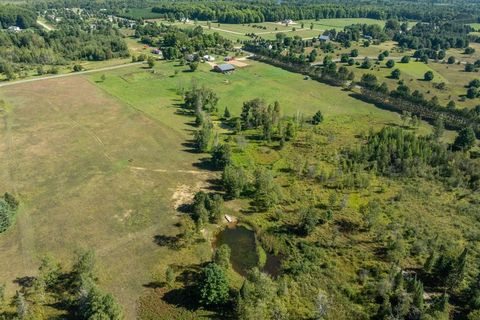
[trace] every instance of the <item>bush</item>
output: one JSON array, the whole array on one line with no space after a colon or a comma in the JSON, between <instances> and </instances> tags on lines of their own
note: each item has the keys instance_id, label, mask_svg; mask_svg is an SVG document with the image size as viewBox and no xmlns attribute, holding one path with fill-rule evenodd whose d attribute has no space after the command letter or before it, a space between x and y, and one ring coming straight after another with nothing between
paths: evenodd
<instances>
[{"instance_id":1,"label":"bush","mask_svg":"<svg viewBox=\"0 0 480 320\"><path fill-rule=\"evenodd\" d=\"M315 114L312 118L312 124L317 125L321 123L322 121L323 123L323 113L322 115L321 111L317 111L317 113L315 113Z\"/></svg>"},{"instance_id":2,"label":"bush","mask_svg":"<svg viewBox=\"0 0 480 320\"><path fill-rule=\"evenodd\" d=\"M389 68L393 68L395 65L395 61L391 59L387 61L386 66Z\"/></svg>"},{"instance_id":3,"label":"bush","mask_svg":"<svg viewBox=\"0 0 480 320\"><path fill-rule=\"evenodd\" d=\"M75 64L73 68L74 73L75 72L79 72L83 70L83 66L78 64Z\"/></svg>"},{"instance_id":4,"label":"bush","mask_svg":"<svg viewBox=\"0 0 480 320\"><path fill-rule=\"evenodd\" d=\"M466 47L464 53L467 54L473 54L475 51L475 49L471 47Z\"/></svg>"},{"instance_id":5,"label":"bush","mask_svg":"<svg viewBox=\"0 0 480 320\"><path fill-rule=\"evenodd\" d=\"M394 79L400 79L400 77L401 73L399 69L396 69L391 72L391 77Z\"/></svg>"},{"instance_id":6,"label":"bush","mask_svg":"<svg viewBox=\"0 0 480 320\"><path fill-rule=\"evenodd\" d=\"M372 65L370 59L366 58L365 58L361 65L361 68L366 69L370 69Z\"/></svg>"},{"instance_id":7,"label":"bush","mask_svg":"<svg viewBox=\"0 0 480 320\"><path fill-rule=\"evenodd\" d=\"M434 75L432 71L427 71L424 75L424 80L427 81L432 81L434 79Z\"/></svg>"}]
</instances>

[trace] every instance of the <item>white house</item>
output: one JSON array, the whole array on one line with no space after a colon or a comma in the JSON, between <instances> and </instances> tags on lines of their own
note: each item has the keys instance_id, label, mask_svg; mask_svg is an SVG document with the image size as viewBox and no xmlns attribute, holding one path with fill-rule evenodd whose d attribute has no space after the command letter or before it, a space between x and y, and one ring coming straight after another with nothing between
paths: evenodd
<instances>
[{"instance_id":1,"label":"white house","mask_svg":"<svg viewBox=\"0 0 480 320\"><path fill-rule=\"evenodd\" d=\"M13 32L20 32L21 30L21 28L17 26L10 26L9 28L8 26L8 31Z\"/></svg>"}]
</instances>

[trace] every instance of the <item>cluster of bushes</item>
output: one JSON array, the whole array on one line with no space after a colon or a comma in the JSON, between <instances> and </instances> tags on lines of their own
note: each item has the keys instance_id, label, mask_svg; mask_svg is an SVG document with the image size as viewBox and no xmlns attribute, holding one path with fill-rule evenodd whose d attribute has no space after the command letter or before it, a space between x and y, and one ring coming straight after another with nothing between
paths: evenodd
<instances>
[{"instance_id":1,"label":"cluster of bushes","mask_svg":"<svg viewBox=\"0 0 480 320\"><path fill-rule=\"evenodd\" d=\"M51 304L55 304L58 308L66 313L70 317L77 319L105 319L120 320L124 318L123 311L121 307L112 295L103 291L98 284L98 275L95 256L91 250L78 253L70 270L65 270L61 264L55 261L49 256L42 258L37 275L29 278L29 282L21 282L21 288L16 293L12 300L10 305L16 308L14 313L9 308L5 308L4 296L0 294L0 317L7 319L37 319L44 316L45 308L51 308ZM4 286L0 286L0 293L2 293Z\"/></svg>"},{"instance_id":2,"label":"cluster of bushes","mask_svg":"<svg viewBox=\"0 0 480 320\"><path fill-rule=\"evenodd\" d=\"M6 231L12 224L19 205L18 200L12 195L6 192L1 199L0 197L0 234Z\"/></svg>"}]
</instances>

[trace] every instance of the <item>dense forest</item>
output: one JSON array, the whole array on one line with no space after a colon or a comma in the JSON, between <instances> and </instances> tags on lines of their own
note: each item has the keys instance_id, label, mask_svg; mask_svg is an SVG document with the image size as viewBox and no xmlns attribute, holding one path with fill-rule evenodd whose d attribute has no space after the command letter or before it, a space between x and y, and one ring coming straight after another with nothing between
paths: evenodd
<instances>
[{"instance_id":1,"label":"dense forest","mask_svg":"<svg viewBox=\"0 0 480 320\"><path fill-rule=\"evenodd\" d=\"M35 26L36 24L36 16L37 16L35 12L27 8L19 6L11 5L0 5L0 28L5 29L11 26L17 26L23 29Z\"/></svg>"}]
</instances>

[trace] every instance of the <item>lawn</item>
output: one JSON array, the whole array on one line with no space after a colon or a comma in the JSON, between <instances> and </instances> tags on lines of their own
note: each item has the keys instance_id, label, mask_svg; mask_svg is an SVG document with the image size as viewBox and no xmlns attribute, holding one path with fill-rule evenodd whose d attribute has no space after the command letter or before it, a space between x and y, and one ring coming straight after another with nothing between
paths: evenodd
<instances>
[{"instance_id":1,"label":"lawn","mask_svg":"<svg viewBox=\"0 0 480 320\"><path fill-rule=\"evenodd\" d=\"M9 295L15 291L13 280L19 277L35 275L41 257L48 253L62 261L69 261L75 250L87 247L94 248L99 259L101 284L117 296L126 308L128 318L134 318L138 296L149 294L151 283L162 282L166 264L188 265L209 259L211 252L209 241L203 242L187 250L173 251L153 243L155 235L176 235L178 214L175 208L207 183L213 173L204 171L198 165L205 155L192 153L187 145L192 133L191 119L176 112L182 101L177 93L188 88L193 81L213 89L218 95L220 113L227 105L234 116L239 115L244 101L260 97L271 103L278 99L285 116L302 115L307 119L320 109L325 116L325 124L334 132L338 132L339 143L351 143L349 136L401 122L398 114L380 109L352 97L350 92L309 80L303 80L303 76L249 60L249 66L229 75L214 74L205 63L195 73L185 72L186 67L170 62L158 63L154 72L136 66L107 72L105 81L101 81L101 74L43 81L2 88L0 94L4 100L0 133L0 190L17 194L22 204L16 223L8 232L0 236L0 283L6 282ZM423 122L418 132L425 134L432 130Z\"/></svg>"},{"instance_id":2,"label":"lawn","mask_svg":"<svg viewBox=\"0 0 480 320\"><path fill-rule=\"evenodd\" d=\"M305 20L298 23L304 22L305 26L309 26L312 22L314 24L314 28L326 30L329 29L343 30L347 26L354 24L367 24L371 25L376 24L383 28L385 21L381 20L372 19L366 18L341 18L337 19L329 19L309 20Z\"/></svg>"}]
</instances>

